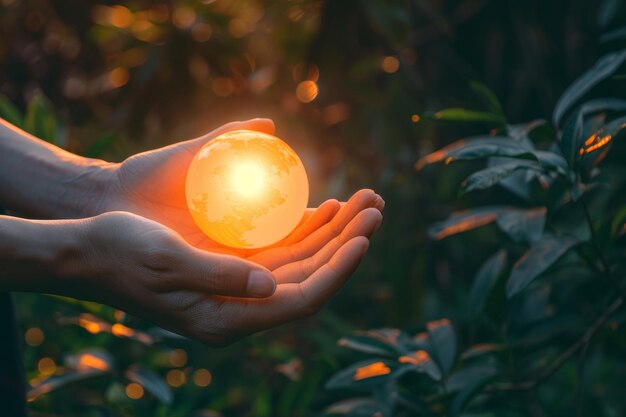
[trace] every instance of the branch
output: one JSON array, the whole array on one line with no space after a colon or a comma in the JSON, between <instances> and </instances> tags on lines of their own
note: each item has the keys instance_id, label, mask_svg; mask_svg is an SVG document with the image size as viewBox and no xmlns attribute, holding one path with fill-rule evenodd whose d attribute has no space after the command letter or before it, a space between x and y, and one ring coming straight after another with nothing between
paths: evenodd
<instances>
[{"instance_id":1,"label":"branch","mask_svg":"<svg viewBox=\"0 0 626 417\"><path fill-rule=\"evenodd\" d=\"M579 339L554 361L550 367L549 367L535 379L533 380L510 384L505 384L497 386L489 386L486 391L524 391L533 389L551 377L555 373L573 356L582 348L590 343L591 340L595 335L615 312L624 304L625 297L619 296L606 308L602 314L584 334Z\"/></svg>"},{"instance_id":2,"label":"branch","mask_svg":"<svg viewBox=\"0 0 626 417\"><path fill-rule=\"evenodd\" d=\"M595 230L593 226L593 222L590 213L589 209L584 199L584 196L581 196L580 200L583 210L588 227L590 231L593 244L596 251L599 259L602 266L602 271L614 287L621 297L626 297L626 295L622 289L620 284L618 280L616 280L611 271L607 261L603 253L599 244L599 240Z\"/></svg>"}]
</instances>

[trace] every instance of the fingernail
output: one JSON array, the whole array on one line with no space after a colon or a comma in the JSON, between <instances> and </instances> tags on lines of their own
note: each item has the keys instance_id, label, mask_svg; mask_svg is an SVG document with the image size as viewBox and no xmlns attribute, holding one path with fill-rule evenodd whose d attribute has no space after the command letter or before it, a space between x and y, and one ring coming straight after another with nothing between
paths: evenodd
<instances>
[{"instance_id":1,"label":"fingernail","mask_svg":"<svg viewBox=\"0 0 626 417\"><path fill-rule=\"evenodd\" d=\"M276 284L272 276L265 272L260 270L254 270L250 272L247 285L247 295L254 297L268 297L272 295L275 291Z\"/></svg>"},{"instance_id":2,"label":"fingernail","mask_svg":"<svg viewBox=\"0 0 626 417\"><path fill-rule=\"evenodd\" d=\"M375 207L379 209L382 212L385 206L385 202L383 198L379 195L377 193L376 198L376 200Z\"/></svg>"}]
</instances>

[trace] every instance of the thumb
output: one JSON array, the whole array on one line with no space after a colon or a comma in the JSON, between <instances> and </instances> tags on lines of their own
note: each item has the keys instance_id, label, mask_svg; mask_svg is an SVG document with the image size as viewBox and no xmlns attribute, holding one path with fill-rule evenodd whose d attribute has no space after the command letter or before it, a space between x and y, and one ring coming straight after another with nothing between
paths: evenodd
<instances>
[{"instance_id":1,"label":"thumb","mask_svg":"<svg viewBox=\"0 0 626 417\"><path fill-rule=\"evenodd\" d=\"M218 295L237 297L265 298L270 296L276 291L276 282L270 271L259 265L231 255L216 254L197 250L191 259L186 262L183 272L185 286L198 291Z\"/></svg>"},{"instance_id":2,"label":"thumb","mask_svg":"<svg viewBox=\"0 0 626 417\"><path fill-rule=\"evenodd\" d=\"M208 141L224 133L237 130L251 130L266 133L271 135L275 135L275 125L272 119L266 118L256 118L251 120L230 122L206 134L194 139L184 142L186 148L194 154Z\"/></svg>"}]
</instances>

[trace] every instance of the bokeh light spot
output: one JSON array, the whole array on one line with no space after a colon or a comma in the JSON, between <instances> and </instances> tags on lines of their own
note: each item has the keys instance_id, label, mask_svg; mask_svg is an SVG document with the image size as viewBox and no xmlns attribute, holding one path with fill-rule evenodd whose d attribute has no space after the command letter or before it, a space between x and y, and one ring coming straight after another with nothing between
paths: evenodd
<instances>
[{"instance_id":1,"label":"bokeh light spot","mask_svg":"<svg viewBox=\"0 0 626 417\"><path fill-rule=\"evenodd\" d=\"M310 80L306 80L299 83L296 90L296 95L299 101L303 103L309 103L313 101L317 97L318 93L318 87L315 82Z\"/></svg>"},{"instance_id":2,"label":"bokeh light spot","mask_svg":"<svg viewBox=\"0 0 626 417\"><path fill-rule=\"evenodd\" d=\"M170 352L168 356L169 362L172 366L177 367L182 367L186 365L187 364L188 356L186 351L182 349L174 349L174 350Z\"/></svg>"},{"instance_id":3,"label":"bokeh light spot","mask_svg":"<svg viewBox=\"0 0 626 417\"><path fill-rule=\"evenodd\" d=\"M381 66L384 72L389 73L394 73L398 71L400 67L400 63L398 59L394 56L386 56L382 61L382 62Z\"/></svg>"},{"instance_id":4,"label":"bokeh light spot","mask_svg":"<svg viewBox=\"0 0 626 417\"><path fill-rule=\"evenodd\" d=\"M194 372L193 376L193 380L196 385L200 387L205 387L211 384L212 380L212 374L206 369L199 369Z\"/></svg>"},{"instance_id":5,"label":"bokeh light spot","mask_svg":"<svg viewBox=\"0 0 626 417\"><path fill-rule=\"evenodd\" d=\"M175 388L182 386L185 382L186 380L186 376L184 372L180 370L176 369L173 369L168 372L166 376L166 380L169 385Z\"/></svg>"},{"instance_id":6,"label":"bokeh light spot","mask_svg":"<svg viewBox=\"0 0 626 417\"><path fill-rule=\"evenodd\" d=\"M25 340L28 345L35 347L41 345L45 339L44 333L41 329L36 327L32 327L27 330L25 334Z\"/></svg>"},{"instance_id":7,"label":"bokeh light spot","mask_svg":"<svg viewBox=\"0 0 626 417\"><path fill-rule=\"evenodd\" d=\"M107 76L109 85L113 88L118 88L123 86L128 83L130 76L129 72L126 68L118 67L109 72L108 77Z\"/></svg>"},{"instance_id":8,"label":"bokeh light spot","mask_svg":"<svg viewBox=\"0 0 626 417\"><path fill-rule=\"evenodd\" d=\"M53 359L48 357L44 357L39 360L38 363L37 367L40 373L44 375L51 375L55 373L56 371L56 364Z\"/></svg>"},{"instance_id":9,"label":"bokeh light spot","mask_svg":"<svg viewBox=\"0 0 626 417\"><path fill-rule=\"evenodd\" d=\"M125 392L128 398L135 400L141 399L144 395L144 389L140 384L136 383L131 383L126 386Z\"/></svg>"},{"instance_id":10,"label":"bokeh light spot","mask_svg":"<svg viewBox=\"0 0 626 417\"><path fill-rule=\"evenodd\" d=\"M174 25L180 29L187 29L191 27L195 22L197 16L195 10L192 8L187 6L183 6L175 9L173 16L173 21Z\"/></svg>"}]
</instances>

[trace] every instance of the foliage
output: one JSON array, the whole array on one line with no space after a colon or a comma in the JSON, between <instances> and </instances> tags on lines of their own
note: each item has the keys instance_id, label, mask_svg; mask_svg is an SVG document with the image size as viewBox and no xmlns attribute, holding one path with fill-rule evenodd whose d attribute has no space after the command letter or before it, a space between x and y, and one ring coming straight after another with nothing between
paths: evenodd
<instances>
[{"instance_id":1,"label":"foliage","mask_svg":"<svg viewBox=\"0 0 626 417\"><path fill-rule=\"evenodd\" d=\"M598 316L605 286L578 286L590 273L576 263L579 255L595 259L584 212L557 207L559 197L583 192L603 245L622 228L626 214L620 194L603 201L607 187L560 190L568 182L590 184L609 180L610 190L621 189L620 141L613 140L599 176L583 162L598 153L577 157L574 142L560 154L549 147L556 133L548 122L517 124L510 121L546 119L566 86L598 57L624 44L624 1L578 2L569 0L509 2L498 0L363 0L341 1L297 0L138 1L84 2L29 0L0 1L0 94L0 114L35 134L86 156L116 161L131 154L201 134L224 122L265 115L275 119L279 134L301 153L311 177L312 205L326 198L343 198L360 186L375 188L387 201L384 221L360 270L320 317L257 335L226 349L215 350L159 332L148 323L100 305L31 294L16 295L19 319L26 336L24 361L32 387L49 387L29 404L35 414L71 416L309 416L352 394L349 388L323 390L324 382L343 366L366 360L371 372L391 371L399 392L368 388L331 409L354 415L443 413L442 405L476 408L488 387L541 365L540 358L572 346L578 330ZM620 415L621 393L614 381L619 381L621 338L603 327L593 341L580 388L595 415ZM545 230L559 237L570 231L580 242L557 262L570 266L569 286L549 268L509 301L505 301L506 281L514 261L543 240ZM624 108L617 93L625 73L621 68L586 93L576 119L567 108L560 134L583 138L583 132L593 130L594 117L611 108L610 119ZM442 176L433 168L414 170L414 161L456 138L490 131L482 143L496 142L500 158L479 159L480 147L453 150L457 161ZM553 412L569 415L576 370L571 361L537 392ZM481 208L449 218L450 223L472 215L486 226L455 235L442 223L428 230L429 225L460 205ZM518 412L528 405L525 394L501 393L489 397ZM383 329L342 338L341 346L358 347L359 357L334 342L354 329L379 328L398 326L405 331ZM317 83L317 98L297 96L300 82ZM195 374L205 368L212 379L207 387L196 384ZM126 390L133 383L143 387L143 397L133 400ZM80 359L106 366L108 371L80 367ZM540 286L553 278L561 292L547 292ZM622 317L615 315L608 329L620 329ZM440 108L447 102L453 110L429 113L423 110ZM567 172L580 172L581 178L567 179ZM615 219L609 228L601 213ZM559 320L548 320L557 306ZM392 408L385 403L400 393ZM462 116L470 125L450 120ZM466 176L460 196L456 186ZM450 395L439 395L444 384ZM580 161L575 169L567 161Z\"/></svg>"},{"instance_id":2,"label":"foliage","mask_svg":"<svg viewBox=\"0 0 626 417\"><path fill-rule=\"evenodd\" d=\"M552 127L542 120L520 125L501 125L501 105L482 87L478 92L487 99L488 110L445 109L434 114L441 120L493 122L498 126L492 135L462 139L422 158L416 165L420 169L437 162L484 160L487 166L471 174L461 185L461 193L483 193L494 188L515 196L515 204L476 207L456 213L430 228L430 235L437 240L494 224L501 230L500 249L484 261L472 284L466 309L467 319L453 325L448 319L427 322L423 331L413 335L397 329L370 330L340 340L339 344L369 358L342 370L327 382L327 388L348 390L358 395L329 407L326 415L366 416L457 415L503 416L597 414L624 413L626 401L609 393L619 386L619 377L611 365L621 361L622 336L616 331L626 316L622 310L626 295L623 288L626 268L626 208L623 160L625 144L616 145L626 132L626 102L616 98L591 96L603 81L614 84L610 91L623 91L623 81L606 81L626 62L626 49L603 57L568 88L555 107ZM621 150L613 159L607 156L612 145Z\"/></svg>"}]
</instances>

